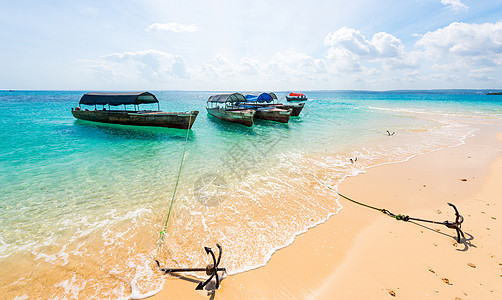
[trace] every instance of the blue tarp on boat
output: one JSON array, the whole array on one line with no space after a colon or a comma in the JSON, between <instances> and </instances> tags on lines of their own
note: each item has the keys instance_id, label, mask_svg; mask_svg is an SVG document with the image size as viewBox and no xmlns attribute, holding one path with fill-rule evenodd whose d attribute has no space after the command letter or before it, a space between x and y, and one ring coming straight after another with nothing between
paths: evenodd
<instances>
[{"instance_id":1,"label":"blue tarp on boat","mask_svg":"<svg viewBox=\"0 0 502 300\"><path fill-rule=\"evenodd\" d=\"M273 100L272 96L268 93L261 93L257 92L259 93L245 93L243 94L246 99L247 102L258 102L262 103L265 102L272 102Z\"/></svg>"}]
</instances>

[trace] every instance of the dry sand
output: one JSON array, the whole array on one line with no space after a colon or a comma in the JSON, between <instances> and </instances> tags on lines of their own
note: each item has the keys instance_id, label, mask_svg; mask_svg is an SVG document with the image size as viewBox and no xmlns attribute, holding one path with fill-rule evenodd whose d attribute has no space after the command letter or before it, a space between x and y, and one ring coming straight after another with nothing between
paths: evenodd
<instances>
[{"instance_id":1,"label":"dry sand","mask_svg":"<svg viewBox=\"0 0 502 300\"><path fill-rule=\"evenodd\" d=\"M218 299L385 299L393 298L410 299L434 298L439 299L502 299L502 136L500 127L484 126L475 136L467 139L465 145L440 150L413 158L406 162L372 168L364 174L347 179L338 187L340 192L357 200L398 213L420 218L442 221L454 219L453 209L446 202L454 203L465 218L463 225L465 237L459 244L455 240L455 231L441 225L398 221L381 213L340 199L344 209L324 223L297 237L293 244L276 252L266 266L243 273L227 277L214 295L209 291L195 291L196 282L167 275L163 290L150 299L206 299L213 296Z\"/></svg>"}]
</instances>

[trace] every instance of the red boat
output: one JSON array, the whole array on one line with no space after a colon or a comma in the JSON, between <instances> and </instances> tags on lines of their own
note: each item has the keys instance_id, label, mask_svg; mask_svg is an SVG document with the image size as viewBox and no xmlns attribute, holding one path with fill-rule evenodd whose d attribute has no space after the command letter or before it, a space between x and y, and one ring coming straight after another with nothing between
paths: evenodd
<instances>
[{"instance_id":1,"label":"red boat","mask_svg":"<svg viewBox=\"0 0 502 300\"><path fill-rule=\"evenodd\" d=\"M287 101L306 101L309 99L304 95L306 94L298 93L290 93L286 98Z\"/></svg>"}]
</instances>

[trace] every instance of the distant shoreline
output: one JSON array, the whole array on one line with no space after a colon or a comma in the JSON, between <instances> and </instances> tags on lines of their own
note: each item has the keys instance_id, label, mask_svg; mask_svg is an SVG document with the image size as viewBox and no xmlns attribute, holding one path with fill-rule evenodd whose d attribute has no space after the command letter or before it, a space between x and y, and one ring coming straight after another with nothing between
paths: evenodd
<instances>
[{"instance_id":1,"label":"distant shoreline","mask_svg":"<svg viewBox=\"0 0 502 300\"><path fill-rule=\"evenodd\" d=\"M417 94L454 94L477 95L502 95L502 90L496 89L434 89L414 90L410 89L396 90L384 90L380 91L376 90L309 90L293 89L296 91L307 93L321 93L325 92L334 93L344 93L367 94L410 94L408 93ZM146 90L154 92L206 92L210 93L223 92L231 92L240 91L239 89L233 90L161 90L142 88L143 89L125 90L119 90L109 89L105 90L97 89L73 90L75 89L66 90L62 89L58 90L49 89L45 90L15 89L0 89L0 92L80 92L84 93L89 91L102 92L126 92L131 91ZM287 93L292 90L274 90L278 93ZM273 91L268 89L265 91Z\"/></svg>"}]
</instances>

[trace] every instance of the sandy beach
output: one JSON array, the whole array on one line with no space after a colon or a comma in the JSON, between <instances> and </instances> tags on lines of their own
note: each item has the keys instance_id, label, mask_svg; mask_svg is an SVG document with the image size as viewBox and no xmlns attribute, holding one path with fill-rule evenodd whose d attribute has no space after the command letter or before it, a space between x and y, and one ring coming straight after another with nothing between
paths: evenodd
<instances>
[{"instance_id":1,"label":"sandy beach","mask_svg":"<svg viewBox=\"0 0 502 300\"><path fill-rule=\"evenodd\" d=\"M131 1L5 1L1 11L0 94L0 299L281 299L502 299L502 0L439 0L393 1L391 6L368 0L344 1Z\"/></svg>"},{"instance_id":2,"label":"sandy beach","mask_svg":"<svg viewBox=\"0 0 502 300\"><path fill-rule=\"evenodd\" d=\"M433 297L437 299L502 299L502 225L502 205L500 196L502 189L502 136L499 126L484 126L471 137L467 138L464 145L443 149L413 158L406 162L380 166L370 169L364 174L346 179L339 187L340 192L352 198L395 213L408 215L412 217L440 221L454 221L454 210L447 203L454 203L465 219L462 225L465 235L459 244L455 241L455 230L442 225L414 222L398 221L379 212L340 199L343 209L324 223L297 237L293 244L276 252L265 266L254 270L226 277L217 291L195 291L196 281L167 275L163 290L149 299L201 299L213 297L221 299L387 299L391 298L418 299ZM333 202L338 196L333 192ZM222 266L226 263L223 255Z\"/></svg>"}]
</instances>

